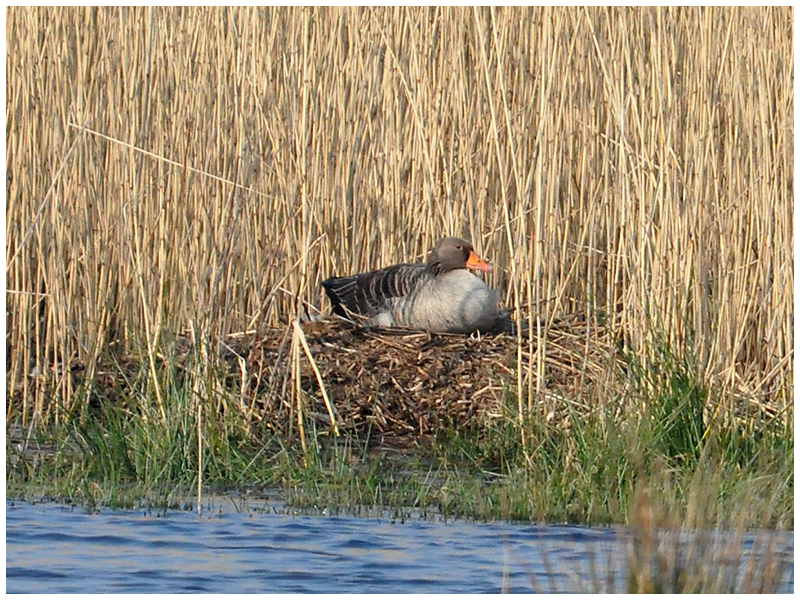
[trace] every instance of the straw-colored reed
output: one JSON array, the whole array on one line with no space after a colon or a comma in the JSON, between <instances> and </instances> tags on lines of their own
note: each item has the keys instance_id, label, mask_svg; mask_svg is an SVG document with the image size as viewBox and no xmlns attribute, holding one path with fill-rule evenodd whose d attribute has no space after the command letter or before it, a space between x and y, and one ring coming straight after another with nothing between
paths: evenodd
<instances>
[{"instance_id":1,"label":"straw-colored reed","mask_svg":"<svg viewBox=\"0 0 800 600\"><path fill-rule=\"evenodd\" d=\"M100 359L118 348L139 352L154 380L154 402L164 402L156 371L166 343L189 329L209 338L291 322L310 304L319 305L321 279L422 258L441 235L465 235L496 268L489 279L532 331L518 346L511 377L522 413L539 404L550 327L565 314L584 313L587 337L604 330L635 352L663 333L678 352L696 356L706 380L725 391L710 409L724 415L727 398L743 395L791 419L793 331L793 69L791 8L374 8L34 8L7 10L7 417L58 421L77 399L69 369L80 364L90 382Z\"/></svg>"}]
</instances>

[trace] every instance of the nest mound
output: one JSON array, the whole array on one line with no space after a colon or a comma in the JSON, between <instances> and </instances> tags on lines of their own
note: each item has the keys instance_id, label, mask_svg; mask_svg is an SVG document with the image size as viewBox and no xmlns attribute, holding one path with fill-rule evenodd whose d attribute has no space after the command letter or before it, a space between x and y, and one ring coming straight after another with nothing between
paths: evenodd
<instances>
[{"instance_id":1,"label":"nest mound","mask_svg":"<svg viewBox=\"0 0 800 600\"><path fill-rule=\"evenodd\" d=\"M572 399L586 390L587 380L607 372L611 346L599 331L587 336L586 322L578 315L552 325L547 333L547 344L539 357L535 340L505 334L481 337L365 328L335 318L277 329L231 336L221 342L220 354L231 382L241 390L240 411L280 432L293 425L300 410L305 418L313 418L318 431L333 430L334 421L339 432L408 438L429 435L442 426L468 426L516 412L516 391L518 367L543 394L543 402L568 390Z\"/></svg>"}]
</instances>

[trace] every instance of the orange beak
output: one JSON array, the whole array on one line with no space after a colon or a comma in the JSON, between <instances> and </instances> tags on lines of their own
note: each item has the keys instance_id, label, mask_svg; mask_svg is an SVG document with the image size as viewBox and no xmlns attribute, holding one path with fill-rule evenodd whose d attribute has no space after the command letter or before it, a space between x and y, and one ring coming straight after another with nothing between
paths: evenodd
<instances>
[{"instance_id":1,"label":"orange beak","mask_svg":"<svg viewBox=\"0 0 800 600\"><path fill-rule=\"evenodd\" d=\"M481 259L471 250L465 267L485 272L492 272L492 267L487 263Z\"/></svg>"}]
</instances>

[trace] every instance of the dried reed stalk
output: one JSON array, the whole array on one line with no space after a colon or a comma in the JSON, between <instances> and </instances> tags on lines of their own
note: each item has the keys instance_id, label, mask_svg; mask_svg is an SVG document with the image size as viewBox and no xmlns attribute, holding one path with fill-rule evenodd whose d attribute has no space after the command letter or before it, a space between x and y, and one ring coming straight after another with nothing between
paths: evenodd
<instances>
[{"instance_id":1,"label":"dried reed stalk","mask_svg":"<svg viewBox=\"0 0 800 600\"><path fill-rule=\"evenodd\" d=\"M7 14L7 418L47 424L70 412L78 396L71 373L78 365L90 375L110 352L144 350L159 406L164 404L155 361L191 320L219 334L293 321L306 304L319 304L319 280L401 261L422 260L438 237L449 234L468 236L497 269L489 278L533 333L515 349L518 415L559 403L542 386L554 322L565 314L584 313L586 348L604 331L639 353L664 332L677 351L696 355L707 380L730 392L714 410L730 414L735 398L744 394L792 419L793 291L793 95L792 10L787 8L229 8L13 8Z\"/></svg>"}]
</instances>

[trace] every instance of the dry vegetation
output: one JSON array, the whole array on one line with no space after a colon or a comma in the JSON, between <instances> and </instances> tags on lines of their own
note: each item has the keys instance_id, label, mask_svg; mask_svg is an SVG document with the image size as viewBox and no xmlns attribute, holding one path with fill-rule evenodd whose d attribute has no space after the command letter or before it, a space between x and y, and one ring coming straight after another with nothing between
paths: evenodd
<instances>
[{"instance_id":1,"label":"dry vegetation","mask_svg":"<svg viewBox=\"0 0 800 600\"><path fill-rule=\"evenodd\" d=\"M580 358L569 363L576 382L603 380L595 367L611 364L593 349L620 346L643 356L654 335L665 335L673 350L696 357L703 379L720 391L708 409L724 417L742 398L773 416L792 420L793 296L793 69L791 8L681 9L446 9L7 8L7 419L24 423L55 423L98 390L91 387L108 365L132 356L148 392L137 399L164 415L165 375L174 341L184 335L200 353L238 332L250 332L253 352L285 331L290 355L284 374L258 379L262 403L273 397L276 411L326 387L337 409L362 399L340 379L352 371L348 352L290 324L311 305L320 305L320 280L396 262L422 259L439 237L454 234L469 237L496 269L489 278L531 333L520 341L486 341L487 367L503 364L468 388L495 400L503 379L519 401L519 413L551 415L563 398L549 389L564 353ZM382 390L409 389L441 374L422 360L423 338L412 338L421 380L382 380ZM245 385L279 347L280 339L261 356L234 363ZM388 337L358 357L362 362L382 343L384 359L404 355ZM215 407L214 386L196 384L197 398ZM248 420L261 413L250 397L241 407ZM400 411L387 400L386 420ZM210 374L198 366L198 382ZM567 335L570 349L557 349Z\"/></svg>"},{"instance_id":2,"label":"dry vegetation","mask_svg":"<svg viewBox=\"0 0 800 600\"><path fill-rule=\"evenodd\" d=\"M229 374L226 388L240 393L229 395L224 410L236 410L247 423L261 422L271 431L281 432L302 425L303 419L297 420L296 407L315 421L318 431L370 432L376 442L391 440L392 446L435 433L438 428L459 427L509 416L508 382L514 380L514 361L518 344L514 336L502 335L480 338L457 335L435 335L398 329L379 331L355 327L342 320L326 320L304 324L301 331L281 328L245 335L232 335L222 340L217 355L223 359L222 371ZM600 334L588 344L581 334L586 331L584 323L576 317L561 320L551 331L546 355L548 391L539 398L537 409L548 408L547 421L563 417L564 408L584 396L588 382L600 381L607 371L610 340ZM297 364L300 388L312 392L303 395L304 403L287 402L292 393L292 363ZM182 337L176 345L178 362L184 364L192 349L191 340ZM532 357L523 351L522 362L529 366ZM578 410L590 408L579 403Z\"/></svg>"}]
</instances>

